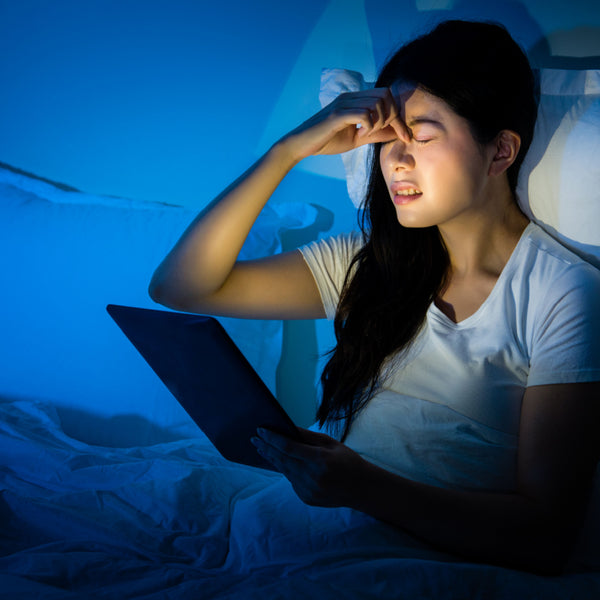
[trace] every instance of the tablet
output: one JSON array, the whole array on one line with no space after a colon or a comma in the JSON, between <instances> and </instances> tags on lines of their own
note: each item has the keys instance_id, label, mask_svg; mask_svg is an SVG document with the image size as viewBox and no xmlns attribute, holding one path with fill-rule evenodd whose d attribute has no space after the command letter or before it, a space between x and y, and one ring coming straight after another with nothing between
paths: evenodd
<instances>
[{"instance_id":1,"label":"tablet","mask_svg":"<svg viewBox=\"0 0 600 600\"><path fill-rule=\"evenodd\" d=\"M270 429L296 439L300 436L295 425L219 322L211 317L192 314L108 304L107 311L152 369L224 458L237 463L273 470L273 466L258 454L250 439L255 436L258 426Z\"/></svg>"}]
</instances>

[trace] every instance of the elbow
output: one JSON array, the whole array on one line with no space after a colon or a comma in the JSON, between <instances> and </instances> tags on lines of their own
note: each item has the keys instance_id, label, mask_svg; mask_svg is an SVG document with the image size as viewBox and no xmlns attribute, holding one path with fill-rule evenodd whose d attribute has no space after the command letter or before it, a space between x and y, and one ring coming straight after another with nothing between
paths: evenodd
<instances>
[{"instance_id":1,"label":"elbow","mask_svg":"<svg viewBox=\"0 0 600 600\"><path fill-rule=\"evenodd\" d=\"M548 577L561 575L569 565L579 530L578 525L570 515L561 514L535 504L528 503L528 510L523 513L509 515L508 509L496 519L491 520L488 526L478 527L483 536L478 543L470 545L467 557L481 562Z\"/></svg>"},{"instance_id":2,"label":"elbow","mask_svg":"<svg viewBox=\"0 0 600 600\"><path fill-rule=\"evenodd\" d=\"M184 279L164 273L158 268L152 278L148 286L148 295L155 302L168 308L179 311L188 312L198 312L202 308L205 297L199 290Z\"/></svg>"},{"instance_id":3,"label":"elbow","mask_svg":"<svg viewBox=\"0 0 600 600\"><path fill-rule=\"evenodd\" d=\"M541 542L540 546L536 555L532 558L531 571L537 574L547 576L558 576L564 574L571 563L580 531L578 527L568 527L562 528L558 527L553 534L549 533Z\"/></svg>"},{"instance_id":4,"label":"elbow","mask_svg":"<svg viewBox=\"0 0 600 600\"><path fill-rule=\"evenodd\" d=\"M515 568L541 576L548 577L560 576L564 573L568 563L570 553L566 552L564 548L560 548L553 551L545 551L541 549L527 557L522 557L518 565L511 565Z\"/></svg>"},{"instance_id":5,"label":"elbow","mask_svg":"<svg viewBox=\"0 0 600 600\"><path fill-rule=\"evenodd\" d=\"M158 269L153 275L148 286L148 295L154 302L172 308L176 308L177 303L177 295L174 291L174 286L167 281Z\"/></svg>"},{"instance_id":6,"label":"elbow","mask_svg":"<svg viewBox=\"0 0 600 600\"><path fill-rule=\"evenodd\" d=\"M467 557L477 561L502 567L546 577L559 576L564 573L570 559L571 554L569 544L563 544L556 539L550 539L549 535L533 538L512 540L510 546L504 546L502 541L496 541L495 548L481 552L476 556L471 555Z\"/></svg>"},{"instance_id":7,"label":"elbow","mask_svg":"<svg viewBox=\"0 0 600 600\"><path fill-rule=\"evenodd\" d=\"M152 278L149 284L148 289L148 294L151 299L155 302L159 304L164 304L164 287L155 273Z\"/></svg>"},{"instance_id":8,"label":"elbow","mask_svg":"<svg viewBox=\"0 0 600 600\"><path fill-rule=\"evenodd\" d=\"M528 539L521 539L516 545L517 549L513 555L513 563L507 566L543 576L558 576L564 573L570 561L575 545L579 530L571 523L564 523L557 519L546 523L545 529L532 532Z\"/></svg>"},{"instance_id":9,"label":"elbow","mask_svg":"<svg viewBox=\"0 0 600 600\"><path fill-rule=\"evenodd\" d=\"M558 576L563 574L571 568L585 522L587 501L572 499L569 503L560 505L549 511L540 511L541 515L537 524L531 532L530 543L523 543L524 554L523 558L528 570L536 574L546 576Z\"/></svg>"}]
</instances>

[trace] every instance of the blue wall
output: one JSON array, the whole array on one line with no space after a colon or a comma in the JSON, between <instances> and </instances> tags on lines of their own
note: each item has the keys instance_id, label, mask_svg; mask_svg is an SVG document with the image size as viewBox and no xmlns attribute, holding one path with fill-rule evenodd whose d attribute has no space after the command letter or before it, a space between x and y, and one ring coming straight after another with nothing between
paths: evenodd
<instances>
[{"instance_id":1,"label":"blue wall","mask_svg":"<svg viewBox=\"0 0 600 600\"><path fill-rule=\"evenodd\" d=\"M320 68L340 65L373 73L376 65L401 40L442 18L453 16L490 18L504 22L537 62L549 67L551 55L600 56L600 3L587 0L468 1L436 0L304 0L300 5L273 0L213 2L197 0L0 0L0 161L91 192L201 207L247 166L279 135L317 110ZM337 178L341 176L339 159L308 161L297 172L322 173Z\"/></svg>"},{"instance_id":2,"label":"blue wall","mask_svg":"<svg viewBox=\"0 0 600 600\"><path fill-rule=\"evenodd\" d=\"M503 22L530 55L535 67L600 68L600 3L587 0L464 1L442 0L308 0L293 4L276 0L212 2L185 0L0 0L0 161L94 194L173 203L198 210L257 158L273 141L317 110L320 72L323 67L344 67L362 71L371 80L388 53L402 41L442 19L454 17L489 19ZM354 227L355 213L347 197L340 157L315 157L300 164L277 191L273 202L308 201L320 207L320 233L334 232ZM304 425L309 421L313 407L305 398L315 393L311 383L318 372L315 356L333 342L327 323L285 323L284 349L279 371L278 394ZM316 229L291 235L284 241L290 248L315 236Z\"/></svg>"}]
</instances>

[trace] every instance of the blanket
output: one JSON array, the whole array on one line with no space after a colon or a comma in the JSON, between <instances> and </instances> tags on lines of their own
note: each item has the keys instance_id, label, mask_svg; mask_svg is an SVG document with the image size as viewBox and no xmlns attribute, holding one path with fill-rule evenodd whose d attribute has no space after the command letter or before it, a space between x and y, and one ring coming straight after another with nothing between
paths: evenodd
<instances>
[{"instance_id":1,"label":"blanket","mask_svg":"<svg viewBox=\"0 0 600 600\"><path fill-rule=\"evenodd\" d=\"M145 446L116 448L90 445L65 434L57 412L48 404L27 400L0 401L0 517L2 525L0 544L0 596L8 598L64 599L75 598L97 599L264 598L484 598L586 599L600 596L600 573L571 573L553 579L463 560L437 551L395 528L348 508L330 509L305 506L295 495L289 483L279 474L234 464L223 459L200 431L196 437Z\"/></svg>"}]
</instances>

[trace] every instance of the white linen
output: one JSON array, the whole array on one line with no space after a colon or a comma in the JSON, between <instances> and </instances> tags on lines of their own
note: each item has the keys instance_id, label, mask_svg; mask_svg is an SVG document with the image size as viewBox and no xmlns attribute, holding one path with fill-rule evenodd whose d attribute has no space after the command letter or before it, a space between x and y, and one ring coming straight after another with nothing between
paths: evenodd
<instances>
[{"instance_id":1,"label":"white linen","mask_svg":"<svg viewBox=\"0 0 600 600\"><path fill-rule=\"evenodd\" d=\"M504 599L539 597L548 600L585 600L600 595L600 573L573 573L551 579L511 570L465 562L436 551L385 524L351 510L310 508L300 502L282 476L225 462L203 436L148 447L106 448L84 444L65 435L54 409L38 402L0 402L0 517L3 521L0 542L0 593L8 598L137 600L302 598L363 600L371 598Z\"/></svg>"}]
</instances>

